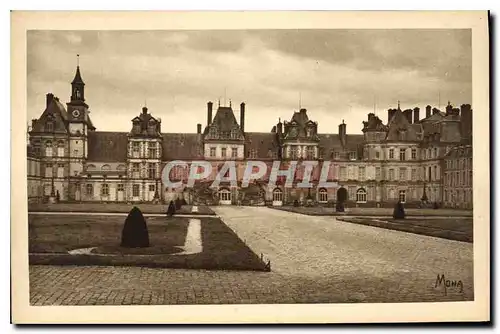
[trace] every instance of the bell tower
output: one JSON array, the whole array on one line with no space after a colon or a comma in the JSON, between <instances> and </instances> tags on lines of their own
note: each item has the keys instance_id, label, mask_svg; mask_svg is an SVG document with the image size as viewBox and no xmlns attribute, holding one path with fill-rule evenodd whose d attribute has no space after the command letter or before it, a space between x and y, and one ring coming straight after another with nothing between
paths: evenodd
<instances>
[{"instance_id":1,"label":"bell tower","mask_svg":"<svg viewBox=\"0 0 500 334\"><path fill-rule=\"evenodd\" d=\"M84 90L85 84L82 79L79 66L79 55L77 55L77 68L74 79L71 83L72 89L71 97L70 99L72 103L77 104L84 104L85 98L84 94Z\"/></svg>"}]
</instances>

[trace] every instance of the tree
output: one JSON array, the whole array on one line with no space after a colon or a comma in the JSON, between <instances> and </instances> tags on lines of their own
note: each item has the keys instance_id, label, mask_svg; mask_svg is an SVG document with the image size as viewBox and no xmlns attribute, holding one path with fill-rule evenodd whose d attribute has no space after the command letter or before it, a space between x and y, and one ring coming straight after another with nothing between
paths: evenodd
<instances>
[{"instance_id":1,"label":"tree","mask_svg":"<svg viewBox=\"0 0 500 334\"><path fill-rule=\"evenodd\" d=\"M149 247L149 236L146 221L140 209L136 207L133 207L126 219L122 230L121 247L132 248L138 248Z\"/></svg>"}]
</instances>

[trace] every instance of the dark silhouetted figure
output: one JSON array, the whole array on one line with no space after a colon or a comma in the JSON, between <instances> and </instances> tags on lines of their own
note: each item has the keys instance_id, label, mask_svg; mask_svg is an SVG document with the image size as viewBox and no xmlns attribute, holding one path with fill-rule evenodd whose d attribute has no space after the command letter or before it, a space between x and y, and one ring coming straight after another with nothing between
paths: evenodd
<instances>
[{"instance_id":1,"label":"dark silhouetted figure","mask_svg":"<svg viewBox=\"0 0 500 334\"><path fill-rule=\"evenodd\" d=\"M184 197L183 199L182 197L181 201L181 205L187 205L187 203Z\"/></svg>"},{"instance_id":2,"label":"dark silhouetted figure","mask_svg":"<svg viewBox=\"0 0 500 334\"><path fill-rule=\"evenodd\" d=\"M433 205L433 209L439 209L439 205L438 202L434 202Z\"/></svg>"},{"instance_id":3,"label":"dark silhouetted figure","mask_svg":"<svg viewBox=\"0 0 500 334\"><path fill-rule=\"evenodd\" d=\"M175 201L175 208L176 210L180 210L182 206L182 200L179 198L178 197Z\"/></svg>"},{"instance_id":4,"label":"dark silhouetted figure","mask_svg":"<svg viewBox=\"0 0 500 334\"><path fill-rule=\"evenodd\" d=\"M60 194L58 190L56 192L56 202L59 203L60 201Z\"/></svg>"},{"instance_id":5,"label":"dark silhouetted figure","mask_svg":"<svg viewBox=\"0 0 500 334\"><path fill-rule=\"evenodd\" d=\"M344 203L339 201L339 202L336 203L336 212L345 212Z\"/></svg>"},{"instance_id":6,"label":"dark silhouetted figure","mask_svg":"<svg viewBox=\"0 0 500 334\"><path fill-rule=\"evenodd\" d=\"M400 202L402 201L398 201L394 207L393 216L394 219L405 219L405 213L403 203Z\"/></svg>"},{"instance_id":7,"label":"dark silhouetted figure","mask_svg":"<svg viewBox=\"0 0 500 334\"><path fill-rule=\"evenodd\" d=\"M176 208L174 202L175 201L170 201L167 211L167 216L173 216L175 214Z\"/></svg>"},{"instance_id":8,"label":"dark silhouetted figure","mask_svg":"<svg viewBox=\"0 0 500 334\"><path fill-rule=\"evenodd\" d=\"M149 247L149 238L148 231L145 218L139 208L133 207L126 219L122 232L121 247L132 248L138 248Z\"/></svg>"}]
</instances>

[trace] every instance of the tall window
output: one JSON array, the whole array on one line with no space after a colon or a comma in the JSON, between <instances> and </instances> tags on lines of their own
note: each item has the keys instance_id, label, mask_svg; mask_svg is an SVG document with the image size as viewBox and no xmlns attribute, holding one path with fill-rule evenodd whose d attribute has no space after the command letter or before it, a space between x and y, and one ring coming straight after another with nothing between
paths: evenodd
<instances>
[{"instance_id":1,"label":"tall window","mask_svg":"<svg viewBox=\"0 0 500 334\"><path fill-rule=\"evenodd\" d=\"M216 149L215 147L211 147L210 150L210 157L215 157L216 155Z\"/></svg>"},{"instance_id":2,"label":"tall window","mask_svg":"<svg viewBox=\"0 0 500 334\"><path fill-rule=\"evenodd\" d=\"M157 178L156 177L156 164L154 163L149 163L148 166L148 178L153 179Z\"/></svg>"},{"instance_id":3,"label":"tall window","mask_svg":"<svg viewBox=\"0 0 500 334\"><path fill-rule=\"evenodd\" d=\"M58 141L58 146L57 150L58 148L57 154L59 157L63 157L64 155L64 142L62 141Z\"/></svg>"},{"instance_id":4,"label":"tall window","mask_svg":"<svg viewBox=\"0 0 500 334\"><path fill-rule=\"evenodd\" d=\"M150 142L148 146L148 157L151 158L156 158L157 156L157 143L155 142Z\"/></svg>"},{"instance_id":5,"label":"tall window","mask_svg":"<svg viewBox=\"0 0 500 334\"><path fill-rule=\"evenodd\" d=\"M53 152L52 141L46 141L45 146L45 154L46 156L51 157L53 156Z\"/></svg>"},{"instance_id":6,"label":"tall window","mask_svg":"<svg viewBox=\"0 0 500 334\"><path fill-rule=\"evenodd\" d=\"M231 157L233 158L237 158L238 149L234 147L231 149Z\"/></svg>"},{"instance_id":7,"label":"tall window","mask_svg":"<svg viewBox=\"0 0 500 334\"><path fill-rule=\"evenodd\" d=\"M325 188L321 188L319 191L319 197L318 199L320 203L326 203L328 200L328 194L326 189Z\"/></svg>"},{"instance_id":8,"label":"tall window","mask_svg":"<svg viewBox=\"0 0 500 334\"><path fill-rule=\"evenodd\" d=\"M153 184L149 185L148 188L149 192L154 192L155 190L155 185Z\"/></svg>"},{"instance_id":9,"label":"tall window","mask_svg":"<svg viewBox=\"0 0 500 334\"><path fill-rule=\"evenodd\" d=\"M417 170L416 168L412 168L411 173L411 177L412 181L417 181Z\"/></svg>"},{"instance_id":10,"label":"tall window","mask_svg":"<svg viewBox=\"0 0 500 334\"><path fill-rule=\"evenodd\" d=\"M132 142L132 156L136 158L138 158L140 155L140 143L138 142Z\"/></svg>"},{"instance_id":11,"label":"tall window","mask_svg":"<svg viewBox=\"0 0 500 334\"><path fill-rule=\"evenodd\" d=\"M389 169L389 181L393 181L394 179L394 169L390 168L392 169Z\"/></svg>"},{"instance_id":12,"label":"tall window","mask_svg":"<svg viewBox=\"0 0 500 334\"><path fill-rule=\"evenodd\" d=\"M361 188L357 190L356 195L356 202L361 203L366 203L367 199L367 194L365 189Z\"/></svg>"},{"instance_id":13,"label":"tall window","mask_svg":"<svg viewBox=\"0 0 500 334\"><path fill-rule=\"evenodd\" d=\"M53 177L53 168L52 170L53 165L51 164L46 164L45 169L45 177Z\"/></svg>"},{"instance_id":14,"label":"tall window","mask_svg":"<svg viewBox=\"0 0 500 334\"><path fill-rule=\"evenodd\" d=\"M399 150L400 160L402 161L406 160L406 149L401 149Z\"/></svg>"},{"instance_id":15,"label":"tall window","mask_svg":"<svg viewBox=\"0 0 500 334\"><path fill-rule=\"evenodd\" d=\"M308 146L307 149L307 159L310 160L314 159L314 147L310 146Z\"/></svg>"},{"instance_id":16,"label":"tall window","mask_svg":"<svg viewBox=\"0 0 500 334\"><path fill-rule=\"evenodd\" d=\"M438 156L438 149L436 148L434 148L434 158L437 158Z\"/></svg>"},{"instance_id":17,"label":"tall window","mask_svg":"<svg viewBox=\"0 0 500 334\"><path fill-rule=\"evenodd\" d=\"M400 190L399 193L399 200L401 203L405 203L406 201L406 191L404 190Z\"/></svg>"},{"instance_id":18,"label":"tall window","mask_svg":"<svg viewBox=\"0 0 500 334\"><path fill-rule=\"evenodd\" d=\"M135 178L139 178L140 176L140 168L139 163L132 163L132 177Z\"/></svg>"},{"instance_id":19,"label":"tall window","mask_svg":"<svg viewBox=\"0 0 500 334\"><path fill-rule=\"evenodd\" d=\"M437 166L434 166L433 169L433 176L434 180L437 180L438 178L437 170Z\"/></svg>"},{"instance_id":20,"label":"tall window","mask_svg":"<svg viewBox=\"0 0 500 334\"><path fill-rule=\"evenodd\" d=\"M226 189L223 189L219 191L219 197L221 201L230 201L231 199L231 193L230 191Z\"/></svg>"},{"instance_id":21,"label":"tall window","mask_svg":"<svg viewBox=\"0 0 500 334\"><path fill-rule=\"evenodd\" d=\"M389 159L394 159L394 149L390 148L392 149L389 149Z\"/></svg>"},{"instance_id":22,"label":"tall window","mask_svg":"<svg viewBox=\"0 0 500 334\"><path fill-rule=\"evenodd\" d=\"M299 150L298 146L291 146L290 149L290 158L293 159L297 159L299 155Z\"/></svg>"},{"instance_id":23,"label":"tall window","mask_svg":"<svg viewBox=\"0 0 500 334\"><path fill-rule=\"evenodd\" d=\"M334 159L336 160L340 159L340 152L334 152Z\"/></svg>"},{"instance_id":24,"label":"tall window","mask_svg":"<svg viewBox=\"0 0 500 334\"><path fill-rule=\"evenodd\" d=\"M340 179L342 180L346 180L347 178L347 171L345 166L341 166L340 169Z\"/></svg>"},{"instance_id":25,"label":"tall window","mask_svg":"<svg viewBox=\"0 0 500 334\"><path fill-rule=\"evenodd\" d=\"M405 168L400 168L399 171L399 180L404 181L408 180L407 179L407 169Z\"/></svg>"},{"instance_id":26,"label":"tall window","mask_svg":"<svg viewBox=\"0 0 500 334\"><path fill-rule=\"evenodd\" d=\"M222 147L221 150L221 155L224 159L226 157L227 153L227 149L224 147Z\"/></svg>"},{"instance_id":27,"label":"tall window","mask_svg":"<svg viewBox=\"0 0 500 334\"><path fill-rule=\"evenodd\" d=\"M417 150L414 148L412 148L411 151L411 159L415 160L416 158L417 160Z\"/></svg>"},{"instance_id":28,"label":"tall window","mask_svg":"<svg viewBox=\"0 0 500 334\"><path fill-rule=\"evenodd\" d=\"M87 184L86 185L86 195L88 196L92 196L93 194L93 184L89 183Z\"/></svg>"},{"instance_id":29,"label":"tall window","mask_svg":"<svg viewBox=\"0 0 500 334\"><path fill-rule=\"evenodd\" d=\"M381 178L381 167L376 167L375 170L375 178L376 180L380 180Z\"/></svg>"},{"instance_id":30,"label":"tall window","mask_svg":"<svg viewBox=\"0 0 500 334\"><path fill-rule=\"evenodd\" d=\"M380 159L380 151L376 150L375 153L375 157L376 159Z\"/></svg>"},{"instance_id":31,"label":"tall window","mask_svg":"<svg viewBox=\"0 0 500 334\"><path fill-rule=\"evenodd\" d=\"M350 186L348 187L348 191L349 199L351 200L355 200L356 198L356 187L354 186Z\"/></svg>"},{"instance_id":32,"label":"tall window","mask_svg":"<svg viewBox=\"0 0 500 334\"><path fill-rule=\"evenodd\" d=\"M138 184L133 184L132 192L132 196L135 197L139 197L140 193L140 185Z\"/></svg>"},{"instance_id":33,"label":"tall window","mask_svg":"<svg viewBox=\"0 0 500 334\"><path fill-rule=\"evenodd\" d=\"M124 184L118 184L117 187L117 191L124 191Z\"/></svg>"},{"instance_id":34,"label":"tall window","mask_svg":"<svg viewBox=\"0 0 500 334\"><path fill-rule=\"evenodd\" d=\"M60 178L64 177L64 164L58 164L57 175L58 178Z\"/></svg>"},{"instance_id":35,"label":"tall window","mask_svg":"<svg viewBox=\"0 0 500 334\"><path fill-rule=\"evenodd\" d=\"M359 167L358 169L359 179L360 181L364 181L366 176L366 174L365 167Z\"/></svg>"},{"instance_id":36,"label":"tall window","mask_svg":"<svg viewBox=\"0 0 500 334\"><path fill-rule=\"evenodd\" d=\"M104 196L108 196L109 194L109 184L102 184L101 187L101 195Z\"/></svg>"}]
</instances>

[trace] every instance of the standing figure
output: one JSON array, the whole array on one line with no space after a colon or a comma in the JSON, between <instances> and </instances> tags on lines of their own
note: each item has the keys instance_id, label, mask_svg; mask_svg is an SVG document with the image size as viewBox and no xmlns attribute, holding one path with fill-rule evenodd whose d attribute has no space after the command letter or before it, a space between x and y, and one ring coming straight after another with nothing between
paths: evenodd
<instances>
[{"instance_id":1,"label":"standing figure","mask_svg":"<svg viewBox=\"0 0 500 334\"><path fill-rule=\"evenodd\" d=\"M171 200L168 207L167 212L167 216L172 216L174 215L176 210L175 206L174 201Z\"/></svg>"}]
</instances>

